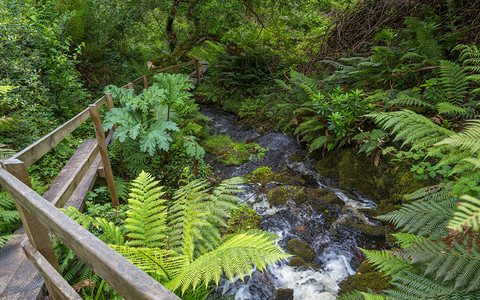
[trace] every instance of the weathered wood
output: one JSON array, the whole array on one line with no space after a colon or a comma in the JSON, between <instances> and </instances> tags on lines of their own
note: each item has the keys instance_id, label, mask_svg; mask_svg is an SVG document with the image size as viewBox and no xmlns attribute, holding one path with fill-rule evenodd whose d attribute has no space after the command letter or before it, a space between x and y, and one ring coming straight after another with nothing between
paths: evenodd
<instances>
[{"instance_id":1,"label":"weathered wood","mask_svg":"<svg viewBox=\"0 0 480 300\"><path fill-rule=\"evenodd\" d=\"M74 191L82 179L82 178L93 161L98 152L98 144L96 140L92 139L90 140L86 140L81 143L77 150L62 169L58 175L50 185L49 189L41 196L59 208L63 207L65 203Z\"/></svg>"},{"instance_id":2,"label":"weathered wood","mask_svg":"<svg viewBox=\"0 0 480 300\"><path fill-rule=\"evenodd\" d=\"M49 235L48 230L41 224L22 206L20 201L14 196L16 206L21 218L22 223L29 239L35 247L49 262L56 270L61 271ZM31 184L26 167L26 164L17 159L11 158L10 159L1 161L1 166L13 176L30 188L31 188ZM1 186L7 191L7 187Z\"/></svg>"},{"instance_id":3,"label":"weathered wood","mask_svg":"<svg viewBox=\"0 0 480 300\"><path fill-rule=\"evenodd\" d=\"M197 72L197 85L200 84L200 80L201 82L200 78L201 74L200 73L200 62L197 58L195 61L195 69Z\"/></svg>"},{"instance_id":4,"label":"weathered wood","mask_svg":"<svg viewBox=\"0 0 480 300\"><path fill-rule=\"evenodd\" d=\"M101 155L102 161L105 171L106 178L111 196L112 204L116 208L119 204L119 202L116 190L115 183L108 154L108 152L102 125L98 111L97 105L89 105L90 112L94 127L98 143L99 150Z\"/></svg>"},{"instance_id":5,"label":"weathered wood","mask_svg":"<svg viewBox=\"0 0 480 300\"><path fill-rule=\"evenodd\" d=\"M46 153L54 147L68 135L81 125L84 121L88 119L89 115L89 110L87 108L65 123L51 132L34 143L21 151L12 157L13 158L18 159L22 161L29 167L39 159ZM105 97L101 97L95 104L100 107L106 102Z\"/></svg>"},{"instance_id":6,"label":"weathered wood","mask_svg":"<svg viewBox=\"0 0 480 300\"><path fill-rule=\"evenodd\" d=\"M140 77L136 79L133 81L132 82L133 85L136 85L144 80L143 79L142 77L144 76Z\"/></svg>"},{"instance_id":7,"label":"weathered wood","mask_svg":"<svg viewBox=\"0 0 480 300\"><path fill-rule=\"evenodd\" d=\"M59 208L63 207L73 193L83 178L83 177L89 168L92 164L96 156L99 152L99 148L97 142L93 147L87 155L82 157L81 158L80 166L76 169L74 173L68 181L64 183L63 187L51 202L54 205Z\"/></svg>"},{"instance_id":8,"label":"weathered wood","mask_svg":"<svg viewBox=\"0 0 480 300\"><path fill-rule=\"evenodd\" d=\"M175 74L178 74L179 72L179 67L177 66L175 66L174 69Z\"/></svg>"},{"instance_id":9,"label":"weathered wood","mask_svg":"<svg viewBox=\"0 0 480 300\"><path fill-rule=\"evenodd\" d=\"M81 226L57 209L50 203L4 169L0 169L0 184L9 193L16 198L23 207L35 218L57 236L57 238L69 248L96 273L116 290L119 294L127 299L162 299L166 300L173 299L177 300L180 299L151 277L136 267L126 259Z\"/></svg>"},{"instance_id":10,"label":"weathered wood","mask_svg":"<svg viewBox=\"0 0 480 300\"><path fill-rule=\"evenodd\" d=\"M144 89L148 89L148 83L147 76L145 75L143 76L142 77L144 88Z\"/></svg>"},{"instance_id":11,"label":"weathered wood","mask_svg":"<svg viewBox=\"0 0 480 300\"><path fill-rule=\"evenodd\" d=\"M83 211L86 201L87 193L92 190L95 183L98 177L97 171L101 163L101 157L98 153L93 163L90 167L82 180L79 184L74 192L70 197L64 207L66 208L72 206L76 208L80 211Z\"/></svg>"},{"instance_id":12,"label":"weathered wood","mask_svg":"<svg viewBox=\"0 0 480 300\"><path fill-rule=\"evenodd\" d=\"M49 263L32 245L26 238L22 243L22 247L27 257L32 263L40 272L44 278L47 283L48 280L50 288L49 287L50 296L54 295L54 299L66 299L64 300L73 299L82 299L68 283Z\"/></svg>"},{"instance_id":13,"label":"weathered wood","mask_svg":"<svg viewBox=\"0 0 480 300\"><path fill-rule=\"evenodd\" d=\"M112 95L110 93L106 93L105 95L106 103L107 101L108 110L110 110L114 108L114 104Z\"/></svg>"},{"instance_id":14,"label":"weathered wood","mask_svg":"<svg viewBox=\"0 0 480 300\"><path fill-rule=\"evenodd\" d=\"M134 84L131 82L127 84L127 89L134 89Z\"/></svg>"}]
</instances>

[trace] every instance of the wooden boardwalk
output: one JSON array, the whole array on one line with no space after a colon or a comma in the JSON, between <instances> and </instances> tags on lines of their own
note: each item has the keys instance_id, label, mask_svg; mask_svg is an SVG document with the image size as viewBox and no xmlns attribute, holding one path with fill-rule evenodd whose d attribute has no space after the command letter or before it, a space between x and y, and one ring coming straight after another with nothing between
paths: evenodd
<instances>
[{"instance_id":1,"label":"wooden boardwalk","mask_svg":"<svg viewBox=\"0 0 480 300\"><path fill-rule=\"evenodd\" d=\"M80 210L83 210L87 194L93 187L97 178L105 176L104 167L102 163L101 155L98 151L98 144L97 140L85 140L81 144L42 197L57 207L64 207L73 206ZM27 238L23 227L15 232L18 236L10 240L0 251L0 299L17 299L21 300L30 299L43 299L45 295L45 283L41 274L26 256L22 244ZM197 85L199 84L197 76L206 72L208 68L208 62L201 61L196 64L196 69L190 76L192 84ZM148 87L147 80L147 76L143 76L134 83L144 82L144 88ZM104 139L108 146L112 139L113 131ZM133 84L129 83L125 88L133 88ZM85 172L83 177L78 175ZM53 136L55 131L49 134ZM178 72L178 65L175 71ZM149 77L154 76L150 74Z\"/></svg>"}]
</instances>

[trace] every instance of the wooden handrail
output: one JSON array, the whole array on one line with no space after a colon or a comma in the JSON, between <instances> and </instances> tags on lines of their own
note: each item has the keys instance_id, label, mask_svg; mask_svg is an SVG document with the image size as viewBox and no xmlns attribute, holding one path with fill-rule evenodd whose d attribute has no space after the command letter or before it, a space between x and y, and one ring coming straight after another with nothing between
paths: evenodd
<instances>
[{"instance_id":1,"label":"wooden handrail","mask_svg":"<svg viewBox=\"0 0 480 300\"><path fill-rule=\"evenodd\" d=\"M139 269L129 261L59 210L49 202L7 171L0 167L0 185L18 201L20 205L32 215L37 220L52 232L63 243L74 252L76 256L86 263L90 268L109 284L123 297L127 299L173 299L178 300L180 298L171 292L154 279Z\"/></svg>"},{"instance_id":2,"label":"wooden handrail","mask_svg":"<svg viewBox=\"0 0 480 300\"><path fill-rule=\"evenodd\" d=\"M109 110L113 108L113 100L110 94L106 94L87 108L31 145L22 150L9 159L0 161L0 185L13 196L28 237L23 244L24 251L33 264L37 267L44 277L47 288L54 299L67 299L76 298L73 291L59 273L59 265L52 246L48 231L50 231L69 248L96 273L109 284L122 296L128 299L180 299L152 278L59 210L70 197L99 152L105 169L107 182L112 196L113 205L118 205L114 180L110 167L107 150L107 146L112 139L114 127L105 139L101 122L97 110L107 102ZM50 202L32 190L27 168L33 164L87 120L90 116L92 119L98 142L92 148L68 181L54 196ZM148 88L148 79L156 74L173 70L178 73L180 67L195 64L197 75L197 83L200 82L199 60L193 60L188 62L165 68L139 78L123 86L132 90L136 84L143 83L143 88Z\"/></svg>"}]
</instances>

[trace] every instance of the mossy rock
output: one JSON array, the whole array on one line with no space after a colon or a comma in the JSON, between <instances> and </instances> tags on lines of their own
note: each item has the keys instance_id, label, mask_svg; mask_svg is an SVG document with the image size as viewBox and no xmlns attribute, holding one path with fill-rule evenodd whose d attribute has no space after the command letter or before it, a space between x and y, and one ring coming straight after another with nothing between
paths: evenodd
<instances>
[{"instance_id":1,"label":"mossy rock","mask_svg":"<svg viewBox=\"0 0 480 300\"><path fill-rule=\"evenodd\" d=\"M366 224L348 224L348 227L350 227L358 230L367 235L377 237L385 237L387 229L385 226L374 226Z\"/></svg>"},{"instance_id":2,"label":"mossy rock","mask_svg":"<svg viewBox=\"0 0 480 300\"><path fill-rule=\"evenodd\" d=\"M303 188L298 189L293 196L293 200L294 200L296 204L300 205L306 202L309 198L309 193L308 195L307 189L302 187Z\"/></svg>"},{"instance_id":3,"label":"mossy rock","mask_svg":"<svg viewBox=\"0 0 480 300\"><path fill-rule=\"evenodd\" d=\"M289 157L289 162L292 163L299 162L303 162L305 161L305 157L299 154L295 154L290 156Z\"/></svg>"},{"instance_id":4,"label":"mossy rock","mask_svg":"<svg viewBox=\"0 0 480 300\"><path fill-rule=\"evenodd\" d=\"M290 193L283 187L276 187L268 192L267 195L267 199L271 207L275 207L281 205L286 204L288 200L290 197Z\"/></svg>"},{"instance_id":5,"label":"mossy rock","mask_svg":"<svg viewBox=\"0 0 480 300\"><path fill-rule=\"evenodd\" d=\"M245 177L248 182L254 182L259 183L263 186L272 181L274 181L274 177L276 176L276 173L272 171L270 167L266 166L262 166L253 171Z\"/></svg>"},{"instance_id":6,"label":"mossy rock","mask_svg":"<svg viewBox=\"0 0 480 300\"><path fill-rule=\"evenodd\" d=\"M292 289L278 289L276 291L274 300L293 300L294 298L294 290Z\"/></svg>"},{"instance_id":7,"label":"mossy rock","mask_svg":"<svg viewBox=\"0 0 480 300\"><path fill-rule=\"evenodd\" d=\"M343 206L343 201L332 191L327 189L315 188L308 188L308 192L310 199L310 203L315 211L319 212L323 211L328 208L335 206L339 208Z\"/></svg>"},{"instance_id":8,"label":"mossy rock","mask_svg":"<svg viewBox=\"0 0 480 300\"><path fill-rule=\"evenodd\" d=\"M307 263L300 257L296 256L290 259L292 260L289 261L289 265L293 267L300 267L305 265Z\"/></svg>"},{"instance_id":9,"label":"mossy rock","mask_svg":"<svg viewBox=\"0 0 480 300\"><path fill-rule=\"evenodd\" d=\"M308 244L298 239L293 239L289 241L288 242L286 246L287 251L299 257L305 261L306 262L312 262L315 254L313 248Z\"/></svg>"},{"instance_id":10,"label":"mossy rock","mask_svg":"<svg viewBox=\"0 0 480 300\"><path fill-rule=\"evenodd\" d=\"M429 184L428 182L416 179L414 177L408 166L396 166L394 169L384 157L378 166L373 166L371 157L361 154L357 154L356 149L345 149L347 150L332 151L328 153L316 163L316 169L318 173L326 177L337 178L339 186L355 190L377 202L379 214L384 214L397 208L403 201L404 195L415 191Z\"/></svg>"},{"instance_id":11,"label":"mossy rock","mask_svg":"<svg viewBox=\"0 0 480 300\"><path fill-rule=\"evenodd\" d=\"M364 262L360 267L358 272L355 274L347 277L347 279L339 284L340 288L338 295L340 296L342 294L355 291L367 292L370 290L376 293L386 289L390 288L390 282L389 278L385 276L382 272L376 272L373 268L368 262Z\"/></svg>"}]
</instances>

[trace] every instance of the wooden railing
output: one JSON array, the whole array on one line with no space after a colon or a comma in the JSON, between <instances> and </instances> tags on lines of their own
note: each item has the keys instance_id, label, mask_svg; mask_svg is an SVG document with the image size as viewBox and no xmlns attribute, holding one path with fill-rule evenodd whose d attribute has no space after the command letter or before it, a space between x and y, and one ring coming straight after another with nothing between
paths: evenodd
<instances>
[{"instance_id":1,"label":"wooden railing","mask_svg":"<svg viewBox=\"0 0 480 300\"><path fill-rule=\"evenodd\" d=\"M72 194L99 153L101 157L106 179L114 207L119 204L112 172L107 150L107 146L113 135L113 130L105 138L98 110L106 103L110 111L114 106L111 94L106 94L96 102L62 125L9 159L0 161L0 186L13 196L27 235L22 246L28 258L37 268L43 276L50 295L55 299L82 299L61 276L59 264L54 252L49 232L51 233L70 249L96 273L109 284L123 297L127 299L180 299L152 278L59 210ZM32 188L27 169L88 119L92 118L97 141L69 180L62 187L51 202L36 193ZM173 70L178 73L180 68L195 63L197 82L200 83L200 72L198 59L146 74L122 87L133 89L136 84L143 83L143 88L148 88L148 79L156 74Z\"/></svg>"}]
</instances>

